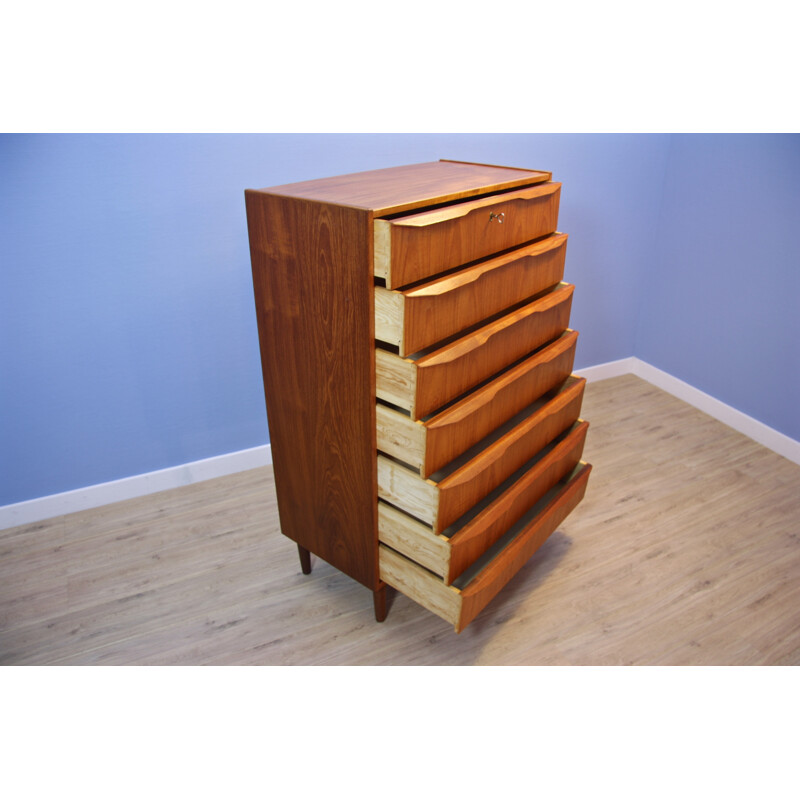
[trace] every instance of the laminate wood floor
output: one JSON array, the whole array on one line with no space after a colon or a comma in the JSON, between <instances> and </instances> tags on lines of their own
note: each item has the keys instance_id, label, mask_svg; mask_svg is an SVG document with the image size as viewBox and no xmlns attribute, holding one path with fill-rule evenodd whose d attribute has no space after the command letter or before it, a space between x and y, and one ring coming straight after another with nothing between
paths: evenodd
<instances>
[{"instance_id":1,"label":"laminate wood floor","mask_svg":"<svg viewBox=\"0 0 800 800\"><path fill-rule=\"evenodd\" d=\"M413 665L759 665L800 663L800 467L636 377L624 376L587 385L583 414L591 423L584 458L594 465L585 499L526 566L462 634L403 596L394 593L386 622L374 623L371 592L314 557L312 575L302 575L295 545L280 534L271 468L259 469L0 532L0 664L57 665L129 664Z\"/></svg>"}]
</instances>

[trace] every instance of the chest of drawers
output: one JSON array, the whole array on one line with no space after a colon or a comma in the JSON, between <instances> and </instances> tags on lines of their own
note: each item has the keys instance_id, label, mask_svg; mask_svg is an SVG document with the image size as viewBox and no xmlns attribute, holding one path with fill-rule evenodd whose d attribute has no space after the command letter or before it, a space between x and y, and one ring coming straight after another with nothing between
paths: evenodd
<instances>
[{"instance_id":1,"label":"chest of drawers","mask_svg":"<svg viewBox=\"0 0 800 800\"><path fill-rule=\"evenodd\" d=\"M281 530L298 545L303 572L309 572L312 552L373 591L377 620L386 617L386 586L390 585L462 630L502 588L582 499L591 467L581 460L588 423L579 418L585 381L571 374L578 334L568 327L573 287L563 281L567 236L556 231L561 186L546 172L442 160L245 192L261 359Z\"/></svg>"}]
</instances>

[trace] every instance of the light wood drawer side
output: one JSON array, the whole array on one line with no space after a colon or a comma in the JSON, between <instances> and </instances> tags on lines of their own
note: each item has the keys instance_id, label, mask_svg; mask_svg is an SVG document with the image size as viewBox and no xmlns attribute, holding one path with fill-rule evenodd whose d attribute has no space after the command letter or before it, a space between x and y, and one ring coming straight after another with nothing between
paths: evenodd
<instances>
[{"instance_id":1,"label":"light wood drawer side","mask_svg":"<svg viewBox=\"0 0 800 800\"><path fill-rule=\"evenodd\" d=\"M376 339L398 346L400 357L412 354L445 340L559 283L563 278L567 239L567 234L557 233L544 239L403 291L389 290L380 286L375 286L375 307Z\"/></svg>"},{"instance_id":2,"label":"light wood drawer side","mask_svg":"<svg viewBox=\"0 0 800 800\"><path fill-rule=\"evenodd\" d=\"M586 380L572 376L560 386L548 393L501 426L441 470L424 479L406 465L384 455L378 454L378 495L384 499L432 527L435 533L441 532L466 513L578 419Z\"/></svg>"},{"instance_id":3,"label":"light wood drawer side","mask_svg":"<svg viewBox=\"0 0 800 800\"><path fill-rule=\"evenodd\" d=\"M441 347L405 358L381 348L376 350L376 393L379 398L408 411L414 419L421 419L461 396L567 330L574 286L563 282L521 307Z\"/></svg>"},{"instance_id":4,"label":"light wood drawer side","mask_svg":"<svg viewBox=\"0 0 800 800\"><path fill-rule=\"evenodd\" d=\"M591 468L587 463L580 462L569 476L557 484L468 570L449 586L433 573L383 544L379 544L379 569L381 579L413 600L452 624L457 632L461 632L500 591L558 527L583 497Z\"/></svg>"},{"instance_id":5,"label":"light wood drawer side","mask_svg":"<svg viewBox=\"0 0 800 800\"><path fill-rule=\"evenodd\" d=\"M379 540L443 578L448 585L480 557L521 517L548 491L576 466L582 455L588 423L579 419L569 430L557 438L465 515L441 534L436 534L431 527L381 500L378 501Z\"/></svg>"},{"instance_id":6,"label":"light wood drawer side","mask_svg":"<svg viewBox=\"0 0 800 800\"><path fill-rule=\"evenodd\" d=\"M441 412L422 421L413 419L403 412L377 403L377 449L398 458L418 470L423 477L427 477L459 456L473 445L552 388L562 383L571 374L578 336L577 332L568 330L558 338L536 351L522 362L503 372L499 376Z\"/></svg>"},{"instance_id":7,"label":"light wood drawer side","mask_svg":"<svg viewBox=\"0 0 800 800\"><path fill-rule=\"evenodd\" d=\"M387 288L398 288L556 232L561 183L547 182L515 191L448 205L435 209L394 218L374 220L374 275L385 279Z\"/></svg>"}]
</instances>

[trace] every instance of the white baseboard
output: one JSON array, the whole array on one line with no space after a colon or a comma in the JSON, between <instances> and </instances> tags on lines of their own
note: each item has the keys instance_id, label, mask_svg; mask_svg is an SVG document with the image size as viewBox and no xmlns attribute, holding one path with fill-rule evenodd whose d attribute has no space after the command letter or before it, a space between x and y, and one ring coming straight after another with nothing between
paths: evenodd
<instances>
[{"instance_id":1,"label":"white baseboard","mask_svg":"<svg viewBox=\"0 0 800 800\"><path fill-rule=\"evenodd\" d=\"M695 407L800 466L800 443L683 381L635 357L623 359L577 370L575 374L586 378L589 382L602 380L626 374L633 374Z\"/></svg>"},{"instance_id":2,"label":"white baseboard","mask_svg":"<svg viewBox=\"0 0 800 800\"><path fill-rule=\"evenodd\" d=\"M635 364L638 359L631 357L575 370L574 374L586 378L587 382L592 382L620 376L634 372Z\"/></svg>"},{"instance_id":3,"label":"white baseboard","mask_svg":"<svg viewBox=\"0 0 800 800\"><path fill-rule=\"evenodd\" d=\"M272 460L270 445L266 445L169 468L67 492L0 507L0 529L27 524L45 519L202 481L269 464ZM635 357L631 357L577 370L574 373L592 382L628 374L633 374L688 403L795 463L800 464L800 443L665 372Z\"/></svg>"},{"instance_id":4,"label":"white baseboard","mask_svg":"<svg viewBox=\"0 0 800 800\"><path fill-rule=\"evenodd\" d=\"M39 521L56 516L75 512L211 479L266 465L272 462L271 448L268 444L261 446L188 463L156 471L5 506L0 506L0 530Z\"/></svg>"},{"instance_id":5,"label":"white baseboard","mask_svg":"<svg viewBox=\"0 0 800 800\"><path fill-rule=\"evenodd\" d=\"M800 465L800 442L789 437L679 379L637 358L632 358L632 373L713 417L791 461Z\"/></svg>"}]
</instances>

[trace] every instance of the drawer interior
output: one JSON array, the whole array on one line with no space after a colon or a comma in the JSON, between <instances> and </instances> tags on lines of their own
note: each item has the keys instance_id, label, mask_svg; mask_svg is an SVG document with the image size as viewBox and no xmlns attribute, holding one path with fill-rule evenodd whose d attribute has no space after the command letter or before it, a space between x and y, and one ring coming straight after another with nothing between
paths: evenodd
<instances>
[{"instance_id":1,"label":"drawer interior","mask_svg":"<svg viewBox=\"0 0 800 800\"><path fill-rule=\"evenodd\" d=\"M453 581L452 585L463 591L473 581L514 542L517 537L547 508L582 471L589 467L585 462L580 462L566 477L551 489L524 515L490 548L477 560Z\"/></svg>"},{"instance_id":2,"label":"drawer interior","mask_svg":"<svg viewBox=\"0 0 800 800\"><path fill-rule=\"evenodd\" d=\"M580 461L589 423L579 420L558 436L460 518L440 533L435 532L430 524L425 524L408 513L384 500L379 500L379 539L444 578L445 583L449 583L482 554L547 491L567 474Z\"/></svg>"},{"instance_id":3,"label":"drawer interior","mask_svg":"<svg viewBox=\"0 0 800 800\"><path fill-rule=\"evenodd\" d=\"M379 545L379 566L382 580L454 625L456 632L460 632L491 600L528 560L555 530L583 497L591 466L581 461L571 473L555 486L499 540L479 559L450 585L446 585L438 576L384 544Z\"/></svg>"},{"instance_id":4,"label":"drawer interior","mask_svg":"<svg viewBox=\"0 0 800 800\"><path fill-rule=\"evenodd\" d=\"M578 333L568 330L556 339L544 345L487 380L463 397L458 398L421 420L412 419L409 411L379 400L376 409L378 450L401 459L420 472L423 477L446 465L499 426L567 378L572 370Z\"/></svg>"},{"instance_id":5,"label":"drawer interior","mask_svg":"<svg viewBox=\"0 0 800 800\"><path fill-rule=\"evenodd\" d=\"M578 419L586 380L571 375L564 383L547 393L485 437L447 465L426 478L397 458L378 454L378 495L432 526L437 533L449 526Z\"/></svg>"}]
</instances>

